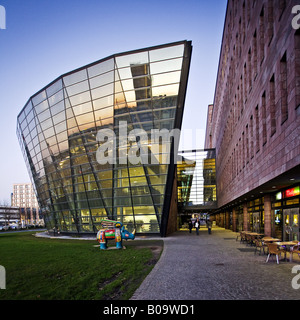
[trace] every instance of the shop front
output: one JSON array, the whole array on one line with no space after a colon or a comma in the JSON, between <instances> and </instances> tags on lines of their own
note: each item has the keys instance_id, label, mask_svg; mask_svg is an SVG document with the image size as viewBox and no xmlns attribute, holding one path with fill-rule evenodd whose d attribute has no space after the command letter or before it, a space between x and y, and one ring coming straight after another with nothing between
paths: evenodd
<instances>
[{"instance_id":1,"label":"shop front","mask_svg":"<svg viewBox=\"0 0 300 320\"><path fill-rule=\"evenodd\" d=\"M277 193L275 196L275 200L272 204L272 208L274 211L274 230L275 236L285 241L289 241L296 240L300 241L299 218L300 190L300 186L295 186L297 187L290 188Z\"/></svg>"},{"instance_id":2,"label":"shop front","mask_svg":"<svg viewBox=\"0 0 300 320\"><path fill-rule=\"evenodd\" d=\"M250 231L258 233L264 233L264 198L258 198L248 203L248 209L249 219Z\"/></svg>"}]
</instances>

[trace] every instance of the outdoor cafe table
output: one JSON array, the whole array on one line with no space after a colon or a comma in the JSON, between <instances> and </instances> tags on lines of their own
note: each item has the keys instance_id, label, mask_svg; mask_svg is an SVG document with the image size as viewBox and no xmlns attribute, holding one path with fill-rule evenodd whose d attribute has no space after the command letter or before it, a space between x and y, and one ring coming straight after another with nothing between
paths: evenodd
<instances>
[{"instance_id":1,"label":"outdoor cafe table","mask_svg":"<svg viewBox=\"0 0 300 320\"><path fill-rule=\"evenodd\" d=\"M264 236L264 234L254 232L248 233L248 234L252 236L259 237Z\"/></svg>"},{"instance_id":2,"label":"outdoor cafe table","mask_svg":"<svg viewBox=\"0 0 300 320\"><path fill-rule=\"evenodd\" d=\"M290 241L282 241L278 242L273 242L279 246L289 247L287 248L289 248L290 256L290 262L292 262L292 253L291 251L292 247L296 246L297 244L297 243ZM286 259L286 251L285 253L285 261Z\"/></svg>"},{"instance_id":3,"label":"outdoor cafe table","mask_svg":"<svg viewBox=\"0 0 300 320\"><path fill-rule=\"evenodd\" d=\"M263 240L261 241L266 242L276 242L281 240L277 238L268 237L265 237L261 239Z\"/></svg>"}]
</instances>

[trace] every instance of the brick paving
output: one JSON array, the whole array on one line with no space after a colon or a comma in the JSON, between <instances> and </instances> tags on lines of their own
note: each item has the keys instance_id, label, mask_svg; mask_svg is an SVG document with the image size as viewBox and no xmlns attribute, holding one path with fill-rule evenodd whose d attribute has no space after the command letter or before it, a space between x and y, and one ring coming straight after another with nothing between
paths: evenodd
<instances>
[{"instance_id":1,"label":"brick paving","mask_svg":"<svg viewBox=\"0 0 300 320\"><path fill-rule=\"evenodd\" d=\"M207 228L201 227L199 236L193 231L192 235L185 231L180 231L164 239L164 249L160 259L151 272L134 294L131 300L300 300L300 290L293 289L291 282L296 275L292 273L292 267L300 263L298 258L295 254L293 262L281 261L277 266L275 257L266 263L266 255L254 254L254 248L235 240L237 233L220 228L213 228L211 236L207 233ZM296 283L300 284L300 278Z\"/></svg>"}]
</instances>

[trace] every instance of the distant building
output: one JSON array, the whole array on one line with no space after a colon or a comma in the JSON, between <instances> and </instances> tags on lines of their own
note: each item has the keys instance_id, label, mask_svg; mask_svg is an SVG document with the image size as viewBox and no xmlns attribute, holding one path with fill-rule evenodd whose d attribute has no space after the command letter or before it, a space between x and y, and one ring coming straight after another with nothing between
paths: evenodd
<instances>
[{"instance_id":1,"label":"distant building","mask_svg":"<svg viewBox=\"0 0 300 320\"><path fill-rule=\"evenodd\" d=\"M0 226L3 226L8 225L13 223L17 223L17 225L20 221L20 208L18 207L8 206L4 205L0 205Z\"/></svg>"},{"instance_id":2,"label":"distant building","mask_svg":"<svg viewBox=\"0 0 300 320\"><path fill-rule=\"evenodd\" d=\"M217 224L234 231L247 230L254 231L286 240L290 239L299 240L300 165L300 141L299 137L300 119L300 32L292 27L292 9L299 1L290 0L282 1L272 1L268 0L252 1L248 0L240 1L228 1L215 93L214 102L209 108L208 112L205 148L216 148L216 173L218 209L215 215Z\"/></svg>"},{"instance_id":3,"label":"distant building","mask_svg":"<svg viewBox=\"0 0 300 320\"><path fill-rule=\"evenodd\" d=\"M23 224L27 224L38 225L44 222L40 214L39 206L34 190L32 183L19 183L13 185L13 192L11 198L12 206L20 208L21 220Z\"/></svg>"}]
</instances>

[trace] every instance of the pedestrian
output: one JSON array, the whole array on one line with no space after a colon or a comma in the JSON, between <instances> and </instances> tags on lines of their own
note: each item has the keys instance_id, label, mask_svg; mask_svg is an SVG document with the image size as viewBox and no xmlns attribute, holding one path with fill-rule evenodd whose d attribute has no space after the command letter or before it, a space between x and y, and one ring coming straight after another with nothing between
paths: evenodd
<instances>
[{"instance_id":1,"label":"pedestrian","mask_svg":"<svg viewBox=\"0 0 300 320\"><path fill-rule=\"evenodd\" d=\"M209 220L207 220L207 222L208 234L211 234L212 222Z\"/></svg>"},{"instance_id":2,"label":"pedestrian","mask_svg":"<svg viewBox=\"0 0 300 320\"><path fill-rule=\"evenodd\" d=\"M195 222L196 234L199 235L200 222L198 218L197 218Z\"/></svg>"},{"instance_id":3,"label":"pedestrian","mask_svg":"<svg viewBox=\"0 0 300 320\"><path fill-rule=\"evenodd\" d=\"M193 223L191 219L189 221L189 233L192 233Z\"/></svg>"}]
</instances>

